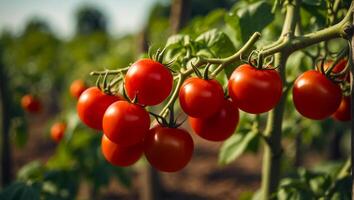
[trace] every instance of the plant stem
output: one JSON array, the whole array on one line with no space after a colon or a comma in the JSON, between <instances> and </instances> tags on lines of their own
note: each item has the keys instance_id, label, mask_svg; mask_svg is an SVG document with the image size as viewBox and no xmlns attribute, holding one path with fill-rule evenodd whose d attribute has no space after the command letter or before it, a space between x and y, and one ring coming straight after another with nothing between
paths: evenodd
<instances>
[{"instance_id":1,"label":"plant stem","mask_svg":"<svg viewBox=\"0 0 354 200\"><path fill-rule=\"evenodd\" d=\"M354 25L351 24L351 12L349 11L353 9L353 3L348 12L342 21L333 26L311 33L299 36L293 36L295 29L292 31L288 30L290 27L291 29L295 28L296 22L292 22L291 24L284 24L284 27L289 31L283 31L282 36L285 36L289 39L282 40L281 44L277 41L278 45L267 45L271 47L265 50L261 53L264 57L280 52L288 52L290 56L290 54L300 49L303 49L307 47L321 42L326 41L337 38L347 38L353 33L354 29ZM292 14L287 11L287 16ZM293 6L293 4L289 3L288 6ZM298 0L294 1L295 2Z\"/></svg>"},{"instance_id":2,"label":"plant stem","mask_svg":"<svg viewBox=\"0 0 354 200\"><path fill-rule=\"evenodd\" d=\"M229 64L240 60L241 55L250 50L258 40L259 39L261 35L259 32L255 32L245 44L245 45L234 54L226 58L217 59L211 58L204 58L200 57L194 65L196 67L203 66L201 65L208 64L219 64L219 65L211 74L212 77L217 75L219 73ZM168 113L168 108L177 100L178 96L179 90L184 80L188 78L194 71L192 67L190 67L186 70L182 70L177 76L178 80L175 88L167 103L164 107L160 113L160 116L165 117Z\"/></svg>"},{"instance_id":3,"label":"plant stem","mask_svg":"<svg viewBox=\"0 0 354 200\"><path fill-rule=\"evenodd\" d=\"M267 120L267 123L264 135L269 138L269 145L264 145L263 167L262 172L262 182L261 186L262 192L262 200L269 200L274 192L276 192L279 184L280 178L281 168L281 156L282 152L281 141L283 115L287 94L289 90L285 90L282 95L280 101L274 109L269 112ZM294 37L296 22L299 16L299 8L300 0L295 0L290 2L288 1L286 6L286 15L281 36L279 36L284 38L283 41L290 41L292 37ZM275 58L274 65L279 67L279 72L281 77L284 84L286 83L285 69L287 60L289 55L285 50L280 53L275 54Z\"/></svg>"},{"instance_id":4,"label":"plant stem","mask_svg":"<svg viewBox=\"0 0 354 200\"><path fill-rule=\"evenodd\" d=\"M287 94L288 90L283 93L280 101L276 107L268 113L267 123L264 135L269 139L269 144L265 144L264 147L263 165L262 174L262 194L263 200L268 200L271 196L277 189L279 183L280 177L281 153L282 155L281 139L283 115L284 108ZM285 66L287 58L287 55L276 54L275 59L275 65L280 66L279 70L284 83L285 81Z\"/></svg>"}]
</instances>

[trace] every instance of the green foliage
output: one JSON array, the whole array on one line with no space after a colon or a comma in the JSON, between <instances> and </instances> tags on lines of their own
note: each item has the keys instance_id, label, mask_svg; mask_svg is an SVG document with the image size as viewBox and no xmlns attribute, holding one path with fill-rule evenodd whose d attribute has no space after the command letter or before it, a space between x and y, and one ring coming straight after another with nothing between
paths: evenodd
<instances>
[{"instance_id":1,"label":"green foliage","mask_svg":"<svg viewBox=\"0 0 354 200\"><path fill-rule=\"evenodd\" d=\"M241 1L234 6L229 14L225 16L225 20L228 25L231 26L236 33L236 35L241 43L247 42L247 40L254 32L263 30L267 25L273 21L274 17L271 12L272 6L266 1L261 1L254 3L248 3L244 1Z\"/></svg>"},{"instance_id":2,"label":"green foliage","mask_svg":"<svg viewBox=\"0 0 354 200\"><path fill-rule=\"evenodd\" d=\"M305 199L351 199L351 178L349 175L344 177L338 178L329 175L329 173L308 171L309 170L299 169L298 173L294 177L286 178L281 181L278 193L276 194L276 198L281 200L286 199L290 200Z\"/></svg>"},{"instance_id":3,"label":"green foliage","mask_svg":"<svg viewBox=\"0 0 354 200\"><path fill-rule=\"evenodd\" d=\"M240 156L247 151L253 151L257 150L260 137L260 134L258 128L258 121L257 119L252 123L250 118L244 116L239 123L238 128L232 136L225 141L221 147L219 154L219 163L223 165L229 164L234 161Z\"/></svg>"}]
</instances>

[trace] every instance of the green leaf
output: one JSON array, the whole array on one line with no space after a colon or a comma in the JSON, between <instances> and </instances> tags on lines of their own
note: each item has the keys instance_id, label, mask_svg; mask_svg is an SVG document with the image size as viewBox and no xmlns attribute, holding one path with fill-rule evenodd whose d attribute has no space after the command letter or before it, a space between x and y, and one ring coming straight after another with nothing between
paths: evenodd
<instances>
[{"instance_id":1,"label":"green leaf","mask_svg":"<svg viewBox=\"0 0 354 200\"><path fill-rule=\"evenodd\" d=\"M21 168L18 173L18 179L26 181L29 180L40 180L43 178L44 166L38 161L32 161Z\"/></svg>"},{"instance_id":2,"label":"green leaf","mask_svg":"<svg viewBox=\"0 0 354 200\"><path fill-rule=\"evenodd\" d=\"M171 48L181 47L186 45L190 43L190 37L188 35L180 34L175 34L177 35L173 35L169 37L166 43L166 47Z\"/></svg>"},{"instance_id":3,"label":"green leaf","mask_svg":"<svg viewBox=\"0 0 354 200\"><path fill-rule=\"evenodd\" d=\"M273 6L266 1L262 1L246 5L243 5L244 3L237 5L234 10L225 16L225 21L237 34L242 43L246 42L249 37L255 32L257 31L261 32L267 25L273 21L274 16L271 12Z\"/></svg>"},{"instance_id":4,"label":"green leaf","mask_svg":"<svg viewBox=\"0 0 354 200\"><path fill-rule=\"evenodd\" d=\"M0 199L5 200L36 200L40 199L39 190L39 188L34 185L28 185L22 182L16 182L14 183L13 183L2 191L0 195Z\"/></svg>"},{"instance_id":5,"label":"green leaf","mask_svg":"<svg viewBox=\"0 0 354 200\"><path fill-rule=\"evenodd\" d=\"M245 130L231 136L228 140L225 141L221 147L219 155L219 163L223 165L228 164L236 159L245 151L252 140L256 137L257 137L258 133L257 131L253 131ZM246 134L242 134L242 132L246 132Z\"/></svg>"},{"instance_id":6,"label":"green leaf","mask_svg":"<svg viewBox=\"0 0 354 200\"><path fill-rule=\"evenodd\" d=\"M216 58L225 57L232 55L235 51L235 48L232 42L228 36L223 32L216 30L218 29L213 29L211 30L206 32L198 36L195 40L201 47L197 54L198 55L205 55L205 51L208 51L212 57Z\"/></svg>"}]
</instances>

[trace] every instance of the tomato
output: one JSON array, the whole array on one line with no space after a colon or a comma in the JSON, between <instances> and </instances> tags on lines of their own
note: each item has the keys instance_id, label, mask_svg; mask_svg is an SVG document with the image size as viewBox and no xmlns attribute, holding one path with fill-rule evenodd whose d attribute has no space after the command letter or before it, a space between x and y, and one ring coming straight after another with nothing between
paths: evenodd
<instances>
[{"instance_id":1,"label":"tomato","mask_svg":"<svg viewBox=\"0 0 354 200\"><path fill-rule=\"evenodd\" d=\"M191 159L193 152L194 148L194 144L192 139L188 132L183 129L177 128L173 128L163 127L159 125L151 129L147 135L145 139L144 148L145 155L149 163L154 167L161 171L166 172L174 172L180 170L186 166Z\"/></svg>"},{"instance_id":2,"label":"tomato","mask_svg":"<svg viewBox=\"0 0 354 200\"><path fill-rule=\"evenodd\" d=\"M58 123L53 124L50 130L51 136L51 137L55 142L59 143L63 137L66 129L66 124L61 122L56 122Z\"/></svg>"},{"instance_id":3,"label":"tomato","mask_svg":"<svg viewBox=\"0 0 354 200\"><path fill-rule=\"evenodd\" d=\"M218 111L221 105L224 98L223 87L215 80L206 80L199 78L193 77L186 80L182 85L179 92L179 99L180 105L184 112L188 115L192 117L200 118L204 118L208 117L212 115Z\"/></svg>"},{"instance_id":4,"label":"tomato","mask_svg":"<svg viewBox=\"0 0 354 200\"><path fill-rule=\"evenodd\" d=\"M122 100L122 98L118 96L109 95L102 92L99 88L95 87L90 87L81 94L78 100L77 107L77 111L79 116L83 123L84 123L88 126L94 129L101 130L102 130L102 121L104 113L108 107L110 105L116 101Z\"/></svg>"},{"instance_id":5,"label":"tomato","mask_svg":"<svg viewBox=\"0 0 354 200\"><path fill-rule=\"evenodd\" d=\"M349 96L343 96L341 101L340 105L336 111L332 116L335 119L339 121L347 121L351 120L351 97Z\"/></svg>"},{"instance_id":6,"label":"tomato","mask_svg":"<svg viewBox=\"0 0 354 200\"><path fill-rule=\"evenodd\" d=\"M342 96L341 88L336 84L327 78L326 76L319 72L314 70L309 70L304 73L298 77L294 83L293 90L293 101L298 112L304 116L311 119L319 120L324 119L328 117L336 111L340 104Z\"/></svg>"},{"instance_id":7,"label":"tomato","mask_svg":"<svg viewBox=\"0 0 354 200\"><path fill-rule=\"evenodd\" d=\"M132 146L123 147L111 141L104 135L102 136L101 145L101 149L102 153L107 161L111 163L112 165L119 166L123 167L128 166L133 164L142 156L143 152L143 142L136 144Z\"/></svg>"},{"instance_id":8,"label":"tomato","mask_svg":"<svg viewBox=\"0 0 354 200\"><path fill-rule=\"evenodd\" d=\"M21 100L21 105L24 110L30 113L39 113L41 111L42 107L41 103L38 99L33 96L29 94L28 94L24 96L23 96Z\"/></svg>"},{"instance_id":9,"label":"tomato","mask_svg":"<svg viewBox=\"0 0 354 200\"><path fill-rule=\"evenodd\" d=\"M219 111L210 117L208 118L197 118L189 117L189 122L192 128L196 134L203 138L207 140L214 141L223 141L230 137L234 132L237 126L239 119L239 112L237 107L233 103L227 100L225 98Z\"/></svg>"},{"instance_id":10,"label":"tomato","mask_svg":"<svg viewBox=\"0 0 354 200\"><path fill-rule=\"evenodd\" d=\"M143 141L145 134L149 131L150 123L150 118L148 112L143 108L139 105L127 102L128 101L118 101L109 106L104 114L103 119L103 131L106 136L113 142L122 146L127 146L139 143L139 142Z\"/></svg>"},{"instance_id":11,"label":"tomato","mask_svg":"<svg viewBox=\"0 0 354 200\"><path fill-rule=\"evenodd\" d=\"M228 87L230 96L235 104L242 110L249 113L256 114L266 112L274 108L279 101L281 97L282 93L282 83L281 78L279 74L276 70L272 70L264 69L260 70L253 67L248 64L243 64L234 70L232 74L228 83Z\"/></svg>"},{"instance_id":12,"label":"tomato","mask_svg":"<svg viewBox=\"0 0 354 200\"><path fill-rule=\"evenodd\" d=\"M141 59L134 63L129 69L124 79L125 83L125 88L129 97L132 99L137 96L139 104L146 105L156 105L160 103L168 97L172 89L173 83L173 78L169 69L160 63L149 59Z\"/></svg>"},{"instance_id":13,"label":"tomato","mask_svg":"<svg viewBox=\"0 0 354 200\"><path fill-rule=\"evenodd\" d=\"M71 96L77 99L79 98L83 91L85 91L87 88L85 83L83 82L85 81L80 80L76 80L72 82L70 86L70 92Z\"/></svg>"},{"instance_id":14,"label":"tomato","mask_svg":"<svg viewBox=\"0 0 354 200\"><path fill-rule=\"evenodd\" d=\"M333 74L335 74L339 73L343 71L347 63L347 60L345 59L343 59L339 61L335 66L332 71ZM333 62L333 61L329 60L331 61L326 62L324 65L324 70L326 70L330 67ZM338 78L345 79L349 82L350 80L349 72L340 77Z\"/></svg>"}]
</instances>

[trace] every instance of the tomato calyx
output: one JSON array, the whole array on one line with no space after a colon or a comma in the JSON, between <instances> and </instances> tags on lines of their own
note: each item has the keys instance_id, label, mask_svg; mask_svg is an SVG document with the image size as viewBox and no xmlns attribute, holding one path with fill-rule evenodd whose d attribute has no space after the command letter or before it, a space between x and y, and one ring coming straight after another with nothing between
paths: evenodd
<instances>
[{"instance_id":1,"label":"tomato calyx","mask_svg":"<svg viewBox=\"0 0 354 200\"><path fill-rule=\"evenodd\" d=\"M148 57L152 60L160 63L169 69L172 73L176 73L175 70L172 69L172 66L175 61L175 59L172 60L166 63L163 63L164 54L166 50L166 47L165 47L161 50L162 49L158 48L155 54L152 54L151 46L148 51Z\"/></svg>"},{"instance_id":2,"label":"tomato calyx","mask_svg":"<svg viewBox=\"0 0 354 200\"><path fill-rule=\"evenodd\" d=\"M272 66L272 64L274 61L274 55L270 55L265 57L263 56L262 51L257 50L253 50L249 55L247 59L248 60L244 60L241 54L241 58L240 60L249 65L259 70L274 70L278 68L280 66Z\"/></svg>"},{"instance_id":3,"label":"tomato calyx","mask_svg":"<svg viewBox=\"0 0 354 200\"><path fill-rule=\"evenodd\" d=\"M175 120L174 108L173 110L173 105L172 105L168 107L169 115L168 121L165 117L164 117L158 114L154 113L150 111L149 110L149 114L153 116L156 120L160 126L164 127L173 128L177 128L183 124L186 120L187 118L179 122L178 121L178 116Z\"/></svg>"}]
</instances>

